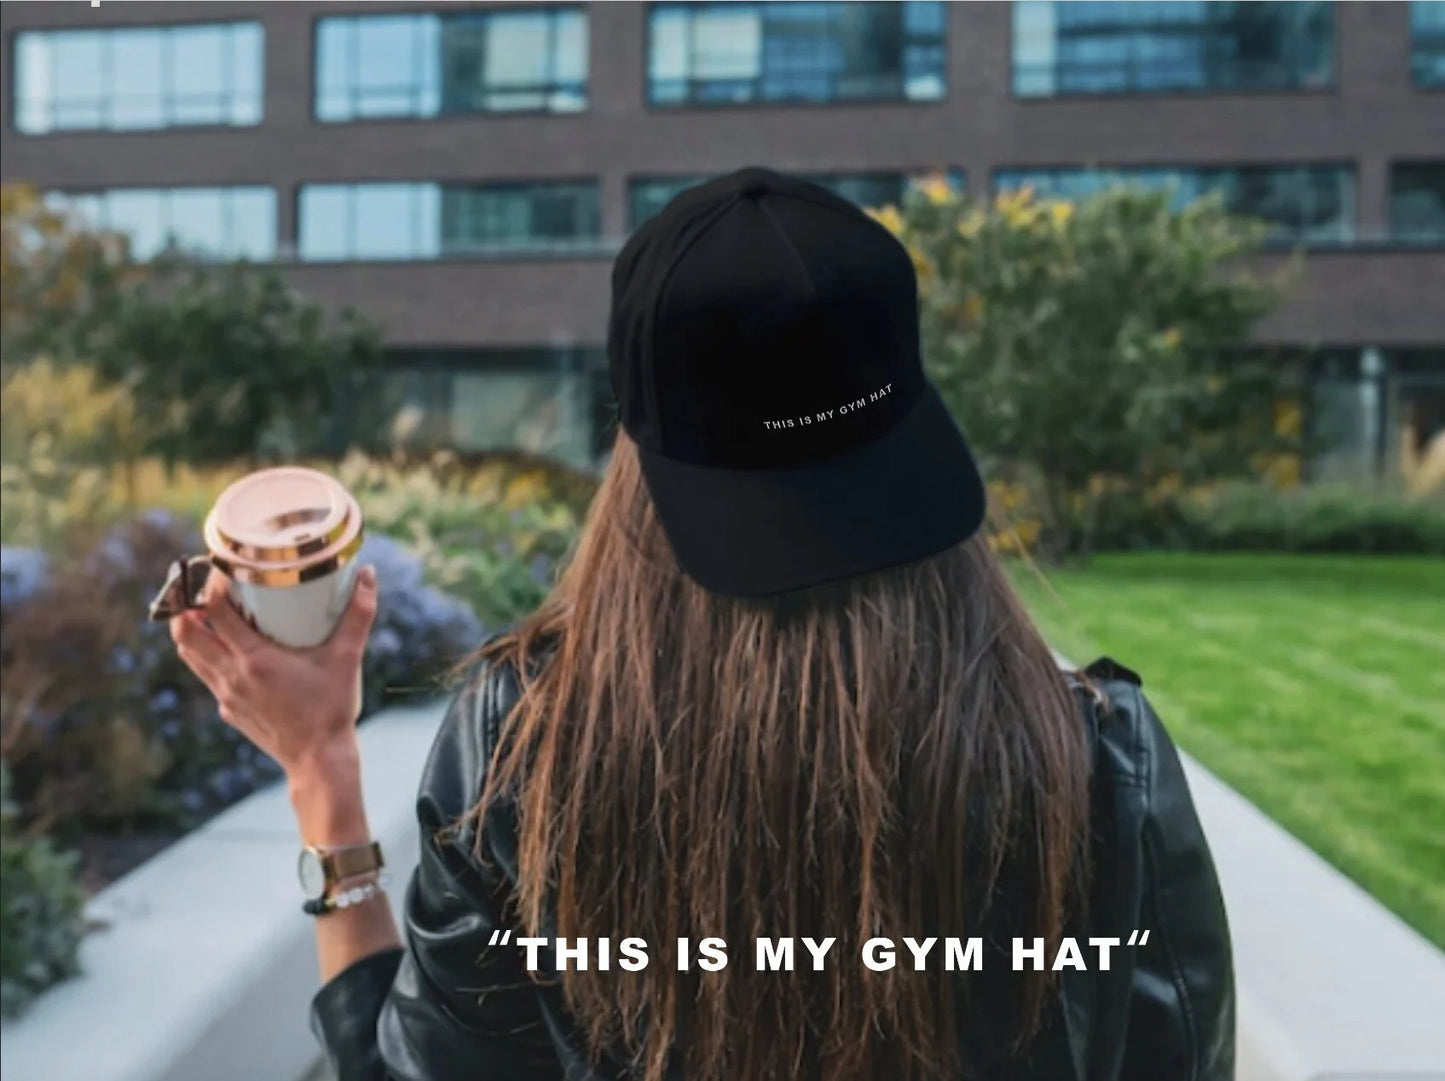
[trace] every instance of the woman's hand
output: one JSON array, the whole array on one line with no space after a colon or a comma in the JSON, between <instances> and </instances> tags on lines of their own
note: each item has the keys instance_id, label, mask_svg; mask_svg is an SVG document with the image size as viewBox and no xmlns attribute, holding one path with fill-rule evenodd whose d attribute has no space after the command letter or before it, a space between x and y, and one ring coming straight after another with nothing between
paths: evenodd
<instances>
[{"instance_id":1,"label":"woman's hand","mask_svg":"<svg viewBox=\"0 0 1445 1081\"><path fill-rule=\"evenodd\" d=\"M329 772L331 762L348 763L355 759L355 725L361 708L361 663L377 607L377 589L374 568L361 568L350 603L330 638L322 646L295 650L278 645L255 630L229 601L227 580L219 573L209 576L204 608L185 612L169 622L180 658L215 695L222 719L277 761L292 781Z\"/></svg>"}]
</instances>

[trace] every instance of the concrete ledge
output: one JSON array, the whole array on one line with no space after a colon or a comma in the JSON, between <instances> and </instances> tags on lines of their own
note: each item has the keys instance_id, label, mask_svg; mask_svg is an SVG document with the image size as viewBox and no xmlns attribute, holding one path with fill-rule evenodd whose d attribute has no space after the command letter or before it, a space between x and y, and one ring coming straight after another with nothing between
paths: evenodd
<instances>
[{"instance_id":1,"label":"concrete ledge","mask_svg":"<svg viewBox=\"0 0 1445 1081\"><path fill-rule=\"evenodd\" d=\"M82 975L49 991L25 1016L4 1025L0 1048L0 1074L8 1081L293 1081L311 1069L320 1051L307 1026L307 1007L319 984L311 919L302 913L294 869L299 842L285 789L275 785L242 801L96 896L88 904L87 916L108 926L87 936L81 950ZM417 860L415 796L424 761L440 724L444 704L392 710L369 719L360 729L366 799L373 831L384 845L390 867L389 892L397 903Z\"/></svg>"},{"instance_id":2,"label":"concrete ledge","mask_svg":"<svg viewBox=\"0 0 1445 1081\"><path fill-rule=\"evenodd\" d=\"M1239 993L1240 1081L1445 1081L1445 955L1256 808L1196 763L1184 760L1197 809L1209 837L1229 910Z\"/></svg>"}]
</instances>

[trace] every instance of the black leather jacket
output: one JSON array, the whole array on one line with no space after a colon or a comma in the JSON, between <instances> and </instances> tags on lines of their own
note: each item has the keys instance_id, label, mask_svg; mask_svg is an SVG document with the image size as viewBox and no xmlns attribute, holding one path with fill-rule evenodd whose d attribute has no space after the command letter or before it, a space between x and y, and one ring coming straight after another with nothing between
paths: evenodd
<instances>
[{"instance_id":1,"label":"black leather jacket","mask_svg":"<svg viewBox=\"0 0 1445 1081\"><path fill-rule=\"evenodd\" d=\"M1105 709L1082 687L1079 696L1093 739L1094 882L1088 935L1127 939L1134 930L1151 932L1145 946L1113 949L1110 971L1098 971L1093 950L1084 951L1091 971L1066 970L1047 1025L1026 1058L978 1076L1009 1081L1229 1081L1234 1075L1234 986L1228 929L1215 871L1174 746L1141 692L1138 676L1105 657L1084 670L1110 703ZM434 836L475 803L501 720L518 692L513 673L496 667L478 674L452 702L425 768L417 804L421 833L421 862L406 890L403 918L406 947L362 958L325 984L314 998L309 1020L339 1081L584 1081L591 1078L567 1013L554 989L528 978L518 947L488 945L515 873L515 820L505 808L488 811L484 842L496 866L489 868L472 855L472 837L463 831L449 842Z\"/></svg>"}]
</instances>

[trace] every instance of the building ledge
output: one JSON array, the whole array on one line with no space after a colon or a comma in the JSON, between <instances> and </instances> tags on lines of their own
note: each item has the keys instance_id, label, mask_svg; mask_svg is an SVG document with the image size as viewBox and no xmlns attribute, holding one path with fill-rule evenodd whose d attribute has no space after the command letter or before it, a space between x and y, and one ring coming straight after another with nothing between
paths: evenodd
<instances>
[{"instance_id":1,"label":"building ledge","mask_svg":"<svg viewBox=\"0 0 1445 1081\"><path fill-rule=\"evenodd\" d=\"M8 1081L293 1081L311 1070L321 1050L308 1027L308 1004L320 985L311 917L303 915L295 870L299 841L285 786L275 785L242 801L92 898L87 907L87 918L105 925L82 942L82 975L50 989L24 1016L4 1022L0 1051L0 1074ZM380 713L360 726L365 791L371 824L386 853L391 875L388 891L397 904L419 854L414 795L442 716L441 703Z\"/></svg>"}]
</instances>

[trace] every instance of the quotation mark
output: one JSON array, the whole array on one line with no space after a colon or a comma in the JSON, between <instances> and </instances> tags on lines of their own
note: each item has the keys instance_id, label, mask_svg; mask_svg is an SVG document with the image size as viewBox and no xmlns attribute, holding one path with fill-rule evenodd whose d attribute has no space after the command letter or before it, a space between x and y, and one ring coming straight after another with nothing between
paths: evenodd
<instances>
[{"instance_id":1,"label":"quotation mark","mask_svg":"<svg viewBox=\"0 0 1445 1081\"><path fill-rule=\"evenodd\" d=\"M1150 932L1147 930L1141 931L1136 930L1131 933L1127 944L1130 946L1143 946L1147 944Z\"/></svg>"},{"instance_id":2,"label":"quotation mark","mask_svg":"<svg viewBox=\"0 0 1445 1081\"><path fill-rule=\"evenodd\" d=\"M512 936L512 930L503 931L495 930L490 934L489 945L493 946L502 945L508 945Z\"/></svg>"}]
</instances>

